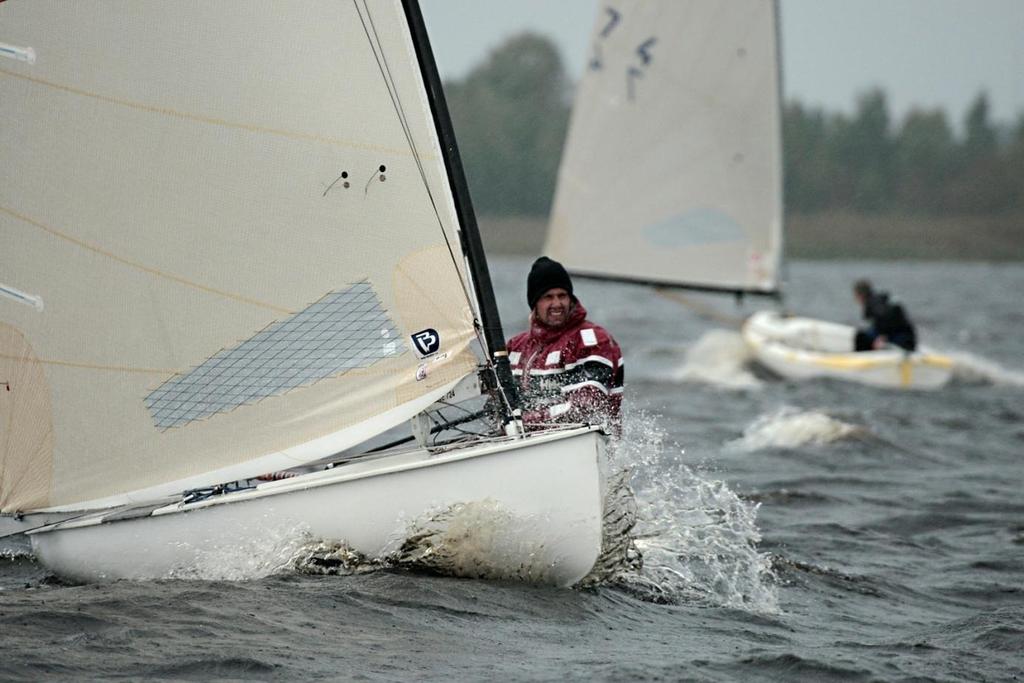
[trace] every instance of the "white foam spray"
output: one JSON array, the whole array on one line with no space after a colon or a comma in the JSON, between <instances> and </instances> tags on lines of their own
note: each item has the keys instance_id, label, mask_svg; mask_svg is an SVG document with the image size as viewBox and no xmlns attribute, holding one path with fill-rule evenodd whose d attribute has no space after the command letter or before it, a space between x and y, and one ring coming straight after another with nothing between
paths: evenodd
<instances>
[{"instance_id":1,"label":"white foam spray","mask_svg":"<svg viewBox=\"0 0 1024 683\"><path fill-rule=\"evenodd\" d=\"M679 449L663 447L664 435L653 418L634 413L625 420L625 436L613 447L604 521L603 552L591 573L579 583L579 588L615 587L648 601L725 606L767 613L778 611L777 596L768 556L756 549L761 537L755 523L758 505L740 499L724 482L704 478L683 465ZM382 556L369 558L340 543L313 541L302 547L292 560L292 569L305 573L356 574L387 568L406 568L465 577L517 580L532 583L550 583L549 571L558 564L557 548L536 543L543 520L513 517L493 500L436 510L405 524Z\"/></svg>"},{"instance_id":2,"label":"white foam spray","mask_svg":"<svg viewBox=\"0 0 1024 683\"><path fill-rule=\"evenodd\" d=\"M352 549L343 542L311 541L298 550L291 562L292 569L309 574L359 574L381 569L402 568L460 577L518 581L536 584L558 584L558 569L562 560L557 543L547 544L539 539L550 539L550 531L543 518L513 514L496 501L490 499L469 503L461 503L428 511L415 519L398 523L391 540L379 556L369 557Z\"/></svg>"},{"instance_id":3,"label":"white foam spray","mask_svg":"<svg viewBox=\"0 0 1024 683\"><path fill-rule=\"evenodd\" d=\"M784 406L778 410L758 418L744 430L742 437L726 444L731 448L744 451L753 451L768 448L795 448L809 444L821 445L863 433L863 429L832 417L824 412L816 410L805 411L791 406Z\"/></svg>"},{"instance_id":4,"label":"white foam spray","mask_svg":"<svg viewBox=\"0 0 1024 683\"><path fill-rule=\"evenodd\" d=\"M178 567L174 568L161 578L231 581L254 580L290 571L293 565L293 558L311 542L311 536L304 527L275 527L272 523L260 528L260 533L251 536L249 540L208 550L193 549L186 543L180 544L181 555L190 559Z\"/></svg>"},{"instance_id":5,"label":"white foam spray","mask_svg":"<svg viewBox=\"0 0 1024 683\"><path fill-rule=\"evenodd\" d=\"M663 446L664 434L653 417L630 413L625 420L625 436L613 447L604 522L603 552L590 575L580 582L580 587L615 587L648 601L733 607L758 612L777 612L777 596L768 556L756 548L761 536L755 524L758 505L741 499L722 481L705 478L684 465L679 448ZM433 510L413 520L399 520L391 541L379 556L369 557L342 543L313 538L302 528L262 534L260 542L203 554L168 577L214 580L251 580L274 574L291 572L352 575L397 567L457 576L551 584L551 572L559 566L558 543L541 544L545 519L516 517L495 501L487 500Z\"/></svg>"},{"instance_id":6,"label":"white foam spray","mask_svg":"<svg viewBox=\"0 0 1024 683\"><path fill-rule=\"evenodd\" d=\"M630 532L632 551L626 545L621 564L602 579L604 583L618 586L648 600L660 602L684 602L738 608L754 612L773 613L778 610L778 600L769 557L757 549L761 536L756 526L757 504L742 500L723 481L704 478L682 463L682 450L663 445L664 435L653 418L632 414L625 422L626 432L615 454L615 464L631 473L630 483L635 495L635 524ZM615 500L605 518L615 518Z\"/></svg>"},{"instance_id":7,"label":"white foam spray","mask_svg":"<svg viewBox=\"0 0 1024 683\"><path fill-rule=\"evenodd\" d=\"M737 332L721 329L714 329L707 332L692 346L688 349L683 365L675 370L671 375L675 381L701 383L732 390L744 390L759 389L763 384L746 368L751 356L741 336Z\"/></svg>"},{"instance_id":8,"label":"white foam spray","mask_svg":"<svg viewBox=\"0 0 1024 683\"><path fill-rule=\"evenodd\" d=\"M967 352L947 352L954 361L954 377L956 381L967 383L986 383L999 386L1024 387L1024 371L1010 369L983 357Z\"/></svg>"}]
</instances>

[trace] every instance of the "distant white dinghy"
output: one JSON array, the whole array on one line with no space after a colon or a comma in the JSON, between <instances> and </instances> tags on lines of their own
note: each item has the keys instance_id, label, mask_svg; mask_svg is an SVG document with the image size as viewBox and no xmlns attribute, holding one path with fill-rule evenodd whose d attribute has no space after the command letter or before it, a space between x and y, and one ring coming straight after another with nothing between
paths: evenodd
<instances>
[{"instance_id":1,"label":"distant white dinghy","mask_svg":"<svg viewBox=\"0 0 1024 683\"><path fill-rule=\"evenodd\" d=\"M756 361L784 378L798 380L825 377L846 380L879 387L907 389L936 389L946 384L953 374L954 360L922 346L910 353L898 348L858 352L853 351L856 330L851 326L803 317L786 316L774 311L760 311L750 316L743 325L742 336Z\"/></svg>"},{"instance_id":2,"label":"distant white dinghy","mask_svg":"<svg viewBox=\"0 0 1024 683\"><path fill-rule=\"evenodd\" d=\"M313 0L294 6L241 0L83 4L38 0L0 3L0 44L18 46L0 64L0 511L10 529L29 534L39 559L61 574L80 579L154 578L187 574L205 556L243 557L279 532L343 543L372 557L408 526L454 509L483 505L534 531L528 541L495 549L500 565L545 567L539 579L564 586L583 578L600 554L606 436L589 426L524 435L485 258L422 17L415 0ZM483 384L499 409L501 428L435 443L428 416L470 394L479 400ZM360 445L411 419L417 448L372 452ZM287 480L262 483L259 476L282 471ZM338 456L362 447L363 457Z\"/></svg>"}]
</instances>

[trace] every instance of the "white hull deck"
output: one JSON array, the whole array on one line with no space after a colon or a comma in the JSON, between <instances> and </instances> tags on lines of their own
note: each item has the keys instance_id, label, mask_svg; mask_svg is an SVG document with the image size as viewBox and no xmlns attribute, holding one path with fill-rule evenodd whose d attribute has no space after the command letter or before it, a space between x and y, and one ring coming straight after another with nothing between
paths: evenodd
<instances>
[{"instance_id":1,"label":"white hull deck","mask_svg":"<svg viewBox=\"0 0 1024 683\"><path fill-rule=\"evenodd\" d=\"M923 346L911 354L897 348L854 353L855 329L850 326L807 318L783 316L773 311L759 311L748 318L741 330L744 340L757 362L784 378L800 380L823 377L835 378L879 387L909 389L936 389L947 383L953 373L954 361Z\"/></svg>"},{"instance_id":2,"label":"white hull deck","mask_svg":"<svg viewBox=\"0 0 1024 683\"><path fill-rule=\"evenodd\" d=\"M481 575L517 577L560 586L574 585L591 570L601 551L606 438L597 428L577 428L483 443L432 453L420 450L372 458L230 494L215 495L198 502L109 511L51 525L30 533L38 560L61 576L80 581L204 577L204 566L282 562L282 553L294 552L297 540L340 542L372 559L383 556L406 538L410 530L457 505L466 516L459 526L461 548L474 556L466 564L494 569Z\"/></svg>"}]
</instances>

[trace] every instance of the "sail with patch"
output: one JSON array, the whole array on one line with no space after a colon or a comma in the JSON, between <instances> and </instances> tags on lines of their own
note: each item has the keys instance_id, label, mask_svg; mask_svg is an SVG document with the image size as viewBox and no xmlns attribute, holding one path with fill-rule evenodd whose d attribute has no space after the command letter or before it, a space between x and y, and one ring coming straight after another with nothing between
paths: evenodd
<instances>
[{"instance_id":1,"label":"sail with patch","mask_svg":"<svg viewBox=\"0 0 1024 683\"><path fill-rule=\"evenodd\" d=\"M782 249L782 175L776 4L768 0L678 0L671 2L616 0L600 4L587 68L578 87L551 218L546 252L575 273L597 277L703 289L771 293L777 290Z\"/></svg>"},{"instance_id":2,"label":"sail with patch","mask_svg":"<svg viewBox=\"0 0 1024 683\"><path fill-rule=\"evenodd\" d=\"M104 6L43 0L13 0L0 5L0 326L0 510L85 509L140 500L301 464L345 449L408 419L476 369L478 301L461 255L459 220L431 106L402 2L310 0L296 13L270 3L141 0Z\"/></svg>"}]
</instances>

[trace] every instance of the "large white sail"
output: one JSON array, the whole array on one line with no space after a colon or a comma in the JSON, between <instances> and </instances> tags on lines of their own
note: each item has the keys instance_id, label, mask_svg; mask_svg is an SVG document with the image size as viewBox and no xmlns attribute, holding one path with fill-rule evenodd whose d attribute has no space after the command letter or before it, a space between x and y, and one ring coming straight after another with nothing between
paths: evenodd
<instances>
[{"instance_id":1,"label":"large white sail","mask_svg":"<svg viewBox=\"0 0 1024 683\"><path fill-rule=\"evenodd\" d=\"M775 4L770 0L674 0L670 2L615 0L601 3L593 37L589 66L579 86L559 176L546 251L578 274L701 288L769 292L777 288L782 245L781 141Z\"/></svg>"},{"instance_id":2,"label":"large white sail","mask_svg":"<svg viewBox=\"0 0 1024 683\"><path fill-rule=\"evenodd\" d=\"M459 253L457 220L434 122L402 5L398 0L310 0L297 4L252 0L127 0L91 4L48 0L10 0L0 4L0 341L0 510L73 509L114 503L261 473L333 453L405 420L475 368L473 307Z\"/></svg>"}]
</instances>

